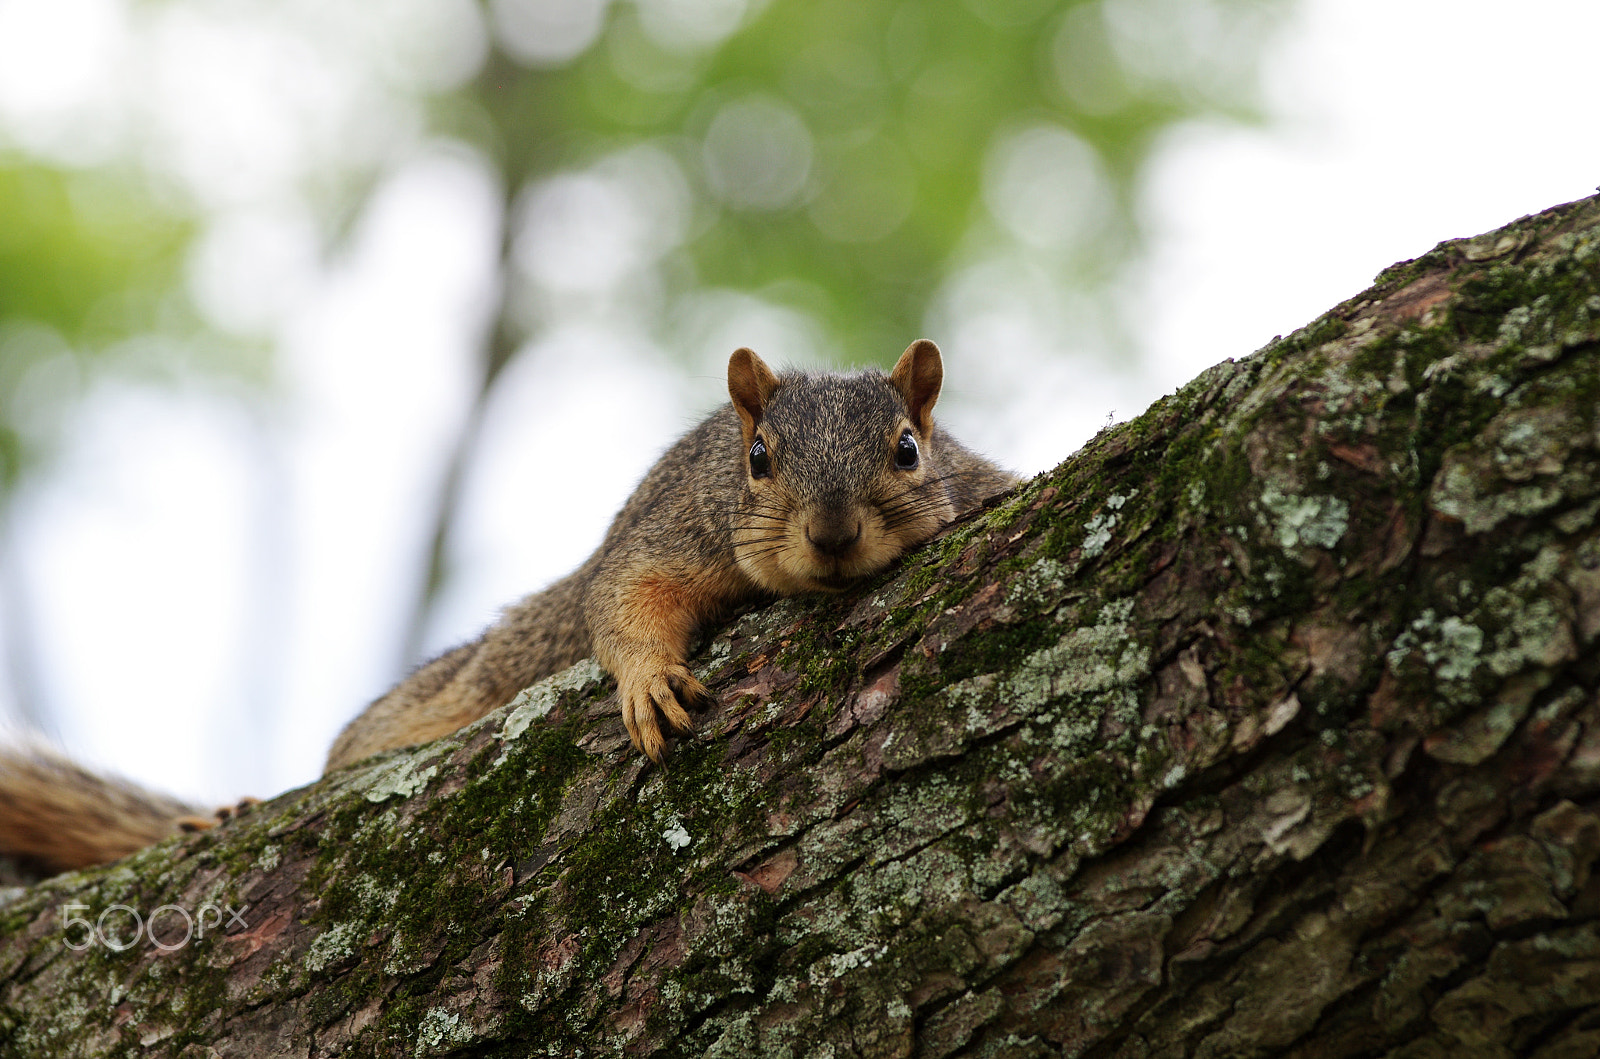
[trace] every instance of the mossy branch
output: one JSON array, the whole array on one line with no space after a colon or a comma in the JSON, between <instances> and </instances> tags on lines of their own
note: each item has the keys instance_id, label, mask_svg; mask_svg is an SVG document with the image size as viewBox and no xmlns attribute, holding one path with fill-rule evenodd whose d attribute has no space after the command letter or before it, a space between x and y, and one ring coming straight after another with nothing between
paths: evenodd
<instances>
[{"instance_id":1,"label":"mossy branch","mask_svg":"<svg viewBox=\"0 0 1600 1059\"><path fill-rule=\"evenodd\" d=\"M721 702L659 770L630 750L599 670L582 663L456 736L283 795L236 824L16 892L0 910L0 1053L21 1056L435 1055L900 1056L1590 1055L1600 1044L1600 706L1600 204L1591 198L1388 269L1369 291L1241 362L1222 364L848 597L784 601L718 632L697 663ZM156 933L114 952L133 923L116 905L156 918ZM185 911L204 929L180 944Z\"/></svg>"}]
</instances>

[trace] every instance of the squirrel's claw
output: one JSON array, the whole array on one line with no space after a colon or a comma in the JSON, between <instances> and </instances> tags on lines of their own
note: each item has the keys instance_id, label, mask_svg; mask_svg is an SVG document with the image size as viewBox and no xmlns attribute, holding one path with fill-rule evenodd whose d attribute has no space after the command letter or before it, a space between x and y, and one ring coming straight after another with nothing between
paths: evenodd
<instances>
[{"instance_id":1,"label":"squirrel's claw","mask_svg":"<svg viewBox=\"0 0 1600 1059\"><path fill-rule=\"evenodd\" d=\"M669 669L667 679L679 703L685 703L692 707L703 708L709 705L713 698L708 688L701 682L684 666L676 666ZM667 713L668 719L679 733L685 733L693 730L693 723L680 708L676 718L672 712Z\"/></svg>"},{"instance_id":2,"label":"squirrel's claw","mask_svg":"<svg viewBox=\"0 0 1600 1059\"><path fill-rule=\"evenodd\" d=\"M222 822L242 816L260 803L261 799L251 796L244 796L231 806L220 806L214 812L217 821Z\"/></svg>"},{"instance_id":3,"label":"squirrel's claw","mask_svg":"<svg viewBox=\"0 0 1600 1059\"><path fill-rule=\"evenodd\" d=\"M659 765L666 744L657 716L658 712L675 732L682 734L693 730L693 723L682 703L702 705L710 700L709 690L681 664L663 666L659 671L619 681L619 694L624 722L633 745Z\"/></svg>"},{"instance_id":4,"label":"squirrel's claw","mask_svg":"<svg viewBox=\"0 0 1600 1059\"><path fill-rule=\"evenodd\" d=\"M180 832L191 833L211 829L219 824L241 816L260 803L260 799L250 796L244 796L235 805L218 807L210 817L188 815L177 818L175 822Z\"/></svg>"}]
</instances>

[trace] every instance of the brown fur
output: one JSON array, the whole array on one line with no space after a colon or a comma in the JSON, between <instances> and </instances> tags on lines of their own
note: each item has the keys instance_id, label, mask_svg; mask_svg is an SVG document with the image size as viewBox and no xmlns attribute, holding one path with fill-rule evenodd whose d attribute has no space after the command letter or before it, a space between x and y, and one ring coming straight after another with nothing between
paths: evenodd
<instances>
[{"instance_id":1,"label":"brown fur","mask_svg":"<svg viewBox=\"0 0 1600 1059\"><path fill-rule=\"evenodd\" d=\"M200 809L120 781L95 775L44 747L33 746L22 749L0 747L0 853L26 862L28 866L52 872L114 860L179 832L186 823L191 827L209 824Z\"/></svg>"},{"instance_id":2,"label":"brown fur","mask_svg":"<svg viewBox=\"0 0 1600 1059\"><path fill-rule=\"evenodd\" d=\"M326 767L329 772L384 750L430 741L468 724L510 700L520 689L591 654L617 679L620 710L634 745L658 762L666 746L660 722L681 733L693 727L686 707L707 702L709 693L684 664L696 630L756 598L833 590L881 570L959 515L1015 483L1016 478L965 448L934 424L931 413L942 383L942 361L934 343L919 340L907 349L891 373L775 374L752 351L741 349L729 359L729 401L674 444L649 471L613 521L598 550L572 574L512 606L478 639L427 662L350 722L332 745ZM0 852L25 853L58 868L109 860L170 834L192 809L154 797L130 805L128 792L60 763L31 770L30 759L0 758ZM754 474L749 453L758 439L770 454L770 474ZM896 453L908 431L917 446L915 466L897 466Z\"/></svg>"}]
</instances>

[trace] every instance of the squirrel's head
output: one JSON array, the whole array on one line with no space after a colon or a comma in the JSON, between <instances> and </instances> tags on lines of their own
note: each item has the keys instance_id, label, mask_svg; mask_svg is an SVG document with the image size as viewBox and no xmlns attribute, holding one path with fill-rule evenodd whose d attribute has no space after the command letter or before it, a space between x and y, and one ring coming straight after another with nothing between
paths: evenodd
<instances>
[{"instance_id":1,"label":"squirrel's head","mask_svg":"<svg viewBox=\"0 0 1600 1059\"><path fill-rule=\"evenodd\" d=\"M942 361L936 344L921 339L907 348L890 374L874 370L851 374L776 374L750 349L737 350L729 361L728 389L742 428L745 486L734 517L734 553L742 571L764 589L782 594L842 588L851 580L875 573L948 522L954 513L937 466L932 411L942 384Z\"/></svg>"}]
</instances>

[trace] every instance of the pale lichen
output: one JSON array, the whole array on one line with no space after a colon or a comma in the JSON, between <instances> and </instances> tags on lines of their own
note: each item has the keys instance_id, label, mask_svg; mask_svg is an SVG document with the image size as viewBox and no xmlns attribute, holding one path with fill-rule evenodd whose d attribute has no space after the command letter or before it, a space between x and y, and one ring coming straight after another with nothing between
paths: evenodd
<instances>
[{"instance_id":1,"label":"pale lichen","mask_svg":"<svg viewBox=\"0 0 1600 1059\"><path fill-rule=\"evenodd\" d=\"M1452 682L1468 681L1480 663L1484 640L1483 630L1454 614L1440 620L1432 608L1425 610L1397 637L1387 655L1388 665L1397 671L1413 651L1419 651L1440 680Z\"/></svg>"},{"instance_id":2,"label":"pale lichen","mask_svg":"<svg viewBox=\"0 0 1600 1059\"><path fill-rule=\"evenodd\" d=\"M1346 533L1349 520L1349 505L1344 499L1334 496L1289 496L1270 485L1262 490L1260 501L1267 514L1266 522L1275 541L1284 551L1293 551L1303 547L1333 549Z\"/></svg>"},{"instance_id":3,"label":"pale lichen","mask_svg":"<svg viewBox=\"0 0 1600 1059\"><path fill-rule=\"evenodd\" d=\"M364 929L358 924L346 922L334 925L317 936L312 942L303 960L303 966L307 972L314 974L354 956L358 939Z\"/></svg>"},{"instance_id":4,"label":"pale lichen","mask_svg":"<svg viewBox=\"0 0 1600 1059\"><path fill-rule=\"evenodd\" d=\"M690 835L680 822L674 819L662 833L662 837L674 855L690 844L692 840Z\"/></svg>"},{"instance_id":5,"label":"pale lichen","mask_svg":"<svg viewBox=\"0 0 1600 1059\"><path fill-rule=\"evenodd\" d=\"M1118 516L1111 514L1101 514L1093 517L1085 525L1085 535L1081 548L1084 559L1092 559L1102 554L1112 538L1112 531L1118 522Z\"/></svg>"},{"instance_id":6,"label":"pale lichen","mask_svg":"<svg viewBox=\"0 0 1600 1059\"><path fill-rule=\"evenodd\" d=\"M443 1054L473 1040L475 1036L471 1028L459 1015L442 1008L432 1008L425 1013L417 1026L415 1047L413 1052L415 1056Z\"/></svg>"},{"instance_id":7,"label":"pale lichen","mask_svg":"<svg viewBox=\"0 0 1600 1059\"><path fill-rule=\"evenodd\" d=\"M405 756L396 760L374 767L361 785L366 800L376 803L397 797L408 798L420 793L438 772L436 764L420 769L416 756Z\"/></svg>"},{"instance_id":8,"label":"pale lichen","mask_svg":"<svg viewBox=\"0 0 1600 1059\"><path fill-rule=\"evenodd\" d=\"M605 674L593 658L586 658L566 669L523 689L507 705L501 733L505 740L515 740L533 723L546 717L557 704L563 692L577 691L599 682Z\"/></svg>"},{"instance_id":9,"label":"pale lichen","mask_svg":"<svg viewBox=\"0 0 1600 1059\"><path fill-rule=\"evenodd\" d=\"M1036 560L1013 577L1007 588L1006 604L1013 607L1038 607L1050 605L1060 598L1066 580L1075 570L1054 559L1046 557Z\"/></svg>"}]
</instances>

